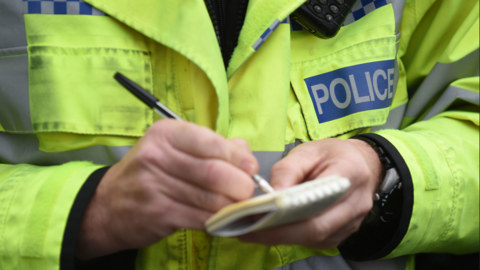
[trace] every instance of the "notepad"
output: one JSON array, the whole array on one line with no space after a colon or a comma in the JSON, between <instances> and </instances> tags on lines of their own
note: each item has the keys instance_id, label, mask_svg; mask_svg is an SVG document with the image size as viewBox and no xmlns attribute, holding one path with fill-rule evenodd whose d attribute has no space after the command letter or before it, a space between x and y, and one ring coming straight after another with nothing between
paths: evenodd
<instances>
[{"instance_id":1,"label":"notepad","mask_svg":"<svg viewBox=\"0 0 480 270\"><path fill-rule=\"evenodd\" d=\"M338 176L332 176L330 177L308 181L298 185L276 192L262 195L240 202L226 206L210 218L205 224L207 232L212 235L229 237L236 236L259 230L309 218L317 215L341 199L350 187L350 181L346 178Z\"/></svg>"}]
</instances>

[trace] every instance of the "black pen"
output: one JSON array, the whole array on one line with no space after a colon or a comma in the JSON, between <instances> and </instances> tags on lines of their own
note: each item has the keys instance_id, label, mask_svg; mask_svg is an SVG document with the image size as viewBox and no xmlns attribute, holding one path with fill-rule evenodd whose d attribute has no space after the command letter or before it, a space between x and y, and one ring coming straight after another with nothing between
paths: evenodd
<instances>
[{"instance_id":1,"label":"black pen","mask_svg":"<svg viewBox=\"0 0 480 270\"><path fill-rule=\"evenodd\" d=\"M120 73L118 71L114 76L115 79L134 95L142 101L160 115L165 118L172 118L181 121L185 121L177 115L164 105L160 103L158 99L138 85ZM271 193L275 191L270 185L264 178L257 174L252 177L252 178L259 188L266 193Z\"/></svg>"}]
</instances>

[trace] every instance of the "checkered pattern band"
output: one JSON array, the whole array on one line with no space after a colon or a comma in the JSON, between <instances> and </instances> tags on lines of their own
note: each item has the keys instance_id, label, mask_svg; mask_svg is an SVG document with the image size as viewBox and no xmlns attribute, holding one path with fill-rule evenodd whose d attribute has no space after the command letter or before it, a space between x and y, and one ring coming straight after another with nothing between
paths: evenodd
<instances>
[{"instance_id":1,"label":"checkered pattern band","mask_svg":"<svg viewBox=\"0 0 480 270\"><path fill-rule=\"evenodd\" d=\"M258 50L258 49L271 34L278 26L281 23L280 20L276 19L254 44L253 43L252 47L254 50Z\"/></svg>"},{"instance_id":2,"label":"checkered pattern band","mask_svg":"<svg viewBox=\"0 0 480 270\"><path fill-rule=\"evenodd\" d=\"M387 0L357 0L351 11L347 17L343 25L345 26L358 20L365 16L367 14L383 6L387 5Z\"/></svg>"},{"instance_id":3,"label":"checkered pattern band","mask_svg":"<svg viewBox=\"0 0 480 270\"><path fill-rule=\"evenodd\" d=\"M381 7L386 5L392 1L390 0L357 0L350 13L348 14L343 26L350 24L360 19L369 13ZM302 26L294 21L291 21L291 31L301 31L303 30Z\"/></svg>"},{"instance_id":4,"label":"checkered pattern band","mask_svg":"<svg viewBox=\"0 0 480 270\"><path fill-rule=\"evenodd\" d=\"M105 16L109 16L101 11L93 7L87 3L82 0L23 0L23 10L24 14L44 14L67 15L88 15Z\"/></svg>"}]
</instances>

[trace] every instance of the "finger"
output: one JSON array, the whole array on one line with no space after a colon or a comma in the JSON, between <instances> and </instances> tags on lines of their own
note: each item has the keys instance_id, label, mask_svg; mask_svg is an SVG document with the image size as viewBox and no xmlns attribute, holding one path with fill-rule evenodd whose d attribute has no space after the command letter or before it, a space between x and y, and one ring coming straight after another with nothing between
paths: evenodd
<instances>
[{"instance_id":1,"label":"finger","mask_svg":"<svg viewBox=\"0 0 480 270\"><path fill-rule=\"evenodd\" d=\"M234 145L240 150L247 151L245 152L251 153L253 153L252 152L249 146L247 141L241 138L232 138L234 139L229 139L228 142Z\"/></svg>"},{"instance_id":2,"label":"finger","mask_svg":"<svg viewBox=\"0 0 480 270\"><path fill-rule=\"evenodd\" d=\"M158 177L162 179L162 184L155 186L159 191L177 201L192 207L214 213L226 206L233 203L234 201L225 196L189 184L173 177L159 170L156 174Z\"/></svg>"},{"instance_id":3,"label":"finger","mask_svg":"<svg viewBox=\"0 0 480 270\"><path fill-rule=\"evenodd\" d=\"M342 228L352 221L360 219L364 216L362 211L358 211L359 206L351 203L357 200L353 198L350 200L345 200L335 205L325 212L314 218L265 230L253 233L240 237L241 241L254 242L268 245L289 244L300 244L308 246L318 246Z\"/></svg>"},{"instance_id":4,"label":"finger","mask_svg":"<svg viewBox=\"0 0 480 270\"><path fill-rule=\"evenodd\" d=\"M225 161L217 159L205 159L192 156L179 151L167 144L156 149L147 146L138 151L139 163L143 166L148 166L149 170L154 171L156 175L161 175L162 171L167 174L188 184L196 186L202 189L224 195L235 201L243 200L251 197L254 190L254 184L250 176L240 169Z\"/></svg>"},{"instance_id":5,"label":"finger","mask_svg":"<svg viewBox=\"0 0 480 270\"><path fill-rule=\"evenodd\" d=\"M156 208L150 212L152 213L151 217L156 218L159 229L165 226L176 229L180 228L197 229L199 230L204 229L204 224L213 214L213 213L198 209L182 203L175 200L170 197L164 196L158 196L156 202L146 207L152 207Z\"/></svg>"},{"instance_id":6,"label":"finger","mask_svg":"<svg viewBox=\"0 0 480 270\"><path fill-rule=\"evenodd\" d=\"M350 236L358 230L363 220L363 217L358 217L358 218L352 221L347 224L342 228L338 230L334 233L329 236L321 242L312 244L311 245L307 244L304 246L314 249L325 249L337 247L343 242Z\"/></svg>"},{"instance_id":7,"label":"finger","mask_svg":"<svg viewBox=\"0 0 480 270\"><path fill-rule=\"evenodd\" d=\"M229 139L228 142L234 146L232 147L239 151L245 153L241 154L233 155L232 158L234 159L243 158L246 156L250 157L253 156L252 151L246 140L239 138L235 138L233 139ZM259 167L258 161L257 161L255 157L252 161L251 159L245 160L232 160L231 163L234 164L240 164L240 166L237 166L246 172L251 175L258 173Z\"/></svg>"},{"instance_id":8,"label":"finger","mask_svg":"<svg viewBox=\"0 0 480 270\"><path fill-rule=\"evenodd\" d=\"M364 194L368 193L371 199L372 194L370 189L373 181L369 181L369 175L368 170L364 167L362 167L360 162L355 162L355 160L341 159L331 159L324 162L319 166L312 171L308 178L313 179L318 179L336 175L349 179L351 184L351 188L347 194L354 192L359 194L363 193ZM359 187L362 191L360 192Z\"/></svg>"},{"instance_id":9,"label":"finger","mask_svg":"<svg viewBox=\"0 0 480 270\"><path fill-rule=\"evenodd\" d=\"M180 151L201 158L208 158L221 159L228 162L241 169L247 171L254 169L256 161L254 156L249 152L228 141L224 138L211 130L191 123L175 121L167 119L155 123L149 130L153 137L161 144L168 143Z\"/></svg>"},{"instance_id":10,"label":"finger","mask_svg":"<svg viewBox=\"0 0 480 270\"><path fill-rule=\"evenodd\" d=\"M325 155L320 154L307 147L302 147L300 146L274 165L271 172L271 185L277 190L286 188L303 182L305 179L315 167L325 159Z\"/></svg>"}]
</instances>

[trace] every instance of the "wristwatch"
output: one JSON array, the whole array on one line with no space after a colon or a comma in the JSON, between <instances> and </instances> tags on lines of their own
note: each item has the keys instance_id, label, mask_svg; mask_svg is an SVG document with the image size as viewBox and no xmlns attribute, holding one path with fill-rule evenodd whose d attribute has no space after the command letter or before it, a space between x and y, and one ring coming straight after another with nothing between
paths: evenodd
<instances>
[{"instance_id":1,"label":"wristwatch","mask_svg":"<svg viewBox=\"0 0 480 270\"><path fill-rule=\"evenodd\" d=\"M384 178L380 183L374 194L374 203L372 208L365 220L366 223L370 225L376 225L393 221L400 215L402 208L402 182L395 165L387 152L383 148L381 145L363 136L359 135L351 138L361 140L369 144L375 151L378 155L384 169L386 173Z\"/></svg>"}]
</instances>

